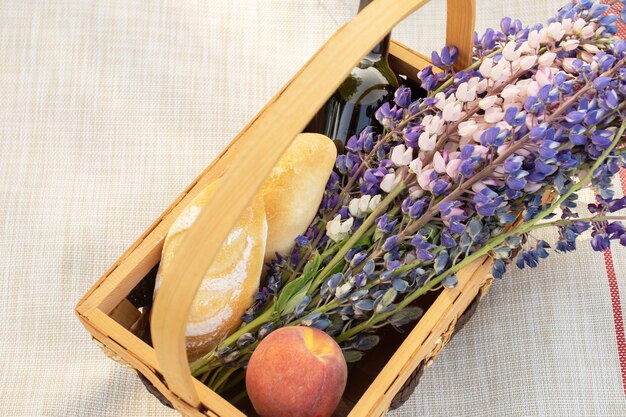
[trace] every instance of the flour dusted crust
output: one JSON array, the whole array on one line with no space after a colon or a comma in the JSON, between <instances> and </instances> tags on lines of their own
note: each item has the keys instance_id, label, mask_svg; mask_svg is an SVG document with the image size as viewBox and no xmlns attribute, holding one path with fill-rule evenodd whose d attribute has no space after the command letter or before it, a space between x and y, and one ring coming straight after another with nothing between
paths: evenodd
<instances>
[{"instance_id":1,"label":"flour dusted crust","mask_svg":"<svg viewBox=\"0 0 626 417\"><path fill-rule=\"evenodd\" d=\"M298 135L273 169L260 190L265 204L268 227L268 236L265 254L265 260L274 258L276 252L286 256L294 246L294 239L305 231L313 220L322 200L325 187L333 168L337 155L336 147L332 140L321 134L306 133Z\"/></svg>"},{"instance_id":2,"label":"flour dusted crust","mask_svg":"<svg viewBox=\"0 0 626 417\"><path fill-rule=\"evenodd\" d=\"M240 218L228 236L202 282L192 305L186 330L186 338L188 357L193 360L214 348L221 340L238 327L245 311L253 302L255 294L258 290L267 236L267 225L262 198L255 197L249 207L245 209ZM185 233L193 224L205 203L212 195L218 183L213 182L200 192L198 196L183 210L170 229L165 241L155 288L155 294L163 279L181 279L170 275L170 267Z\"/></svg>"},{"instance_id":3,"label":"flour dusted crust","mask_svg":"<svg viewBox=\"0 0 626 417\"><path fill-rule=\"evenodd\" d=\"M317 212L337 155L334 143L325 136L317 134L301 134L294 141L273 169L257 195L243 213L225 241L202 282L192 305L186 329L186 346L189 359L193 361L211 350L240 325L242 316L252 304L258 288L264 259L272 259L277 251L285 255L289 253L297 236L305 232ZM217 197L213 195L218 183L217 181L207 185L182 211L171 227L165 241L155 287L155 295L163 279L182 279L171 275L170 269L185 232L190 229L208 199Z\"/></svg>"}]
</instances>

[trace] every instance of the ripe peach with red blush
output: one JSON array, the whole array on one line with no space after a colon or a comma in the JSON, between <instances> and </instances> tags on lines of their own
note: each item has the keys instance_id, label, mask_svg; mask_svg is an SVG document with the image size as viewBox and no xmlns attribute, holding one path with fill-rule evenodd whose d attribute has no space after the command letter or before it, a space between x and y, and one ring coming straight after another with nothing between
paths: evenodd
<instances>
[{"instance_id":1,"label":"ripe peach with red blush","mask_svg":"<svg viewBox=\"0 0 626 417\"><path fill-rule=\"evenodd\" d=\"M347 378L347 366L340 347L332 338L322 331L314 328L293 326L281 328L271 333L259 343L250 359L246 375L246 386L249 398L260 417L330 417L339 403L345 389Z\"/></svg>"}]
</instances>

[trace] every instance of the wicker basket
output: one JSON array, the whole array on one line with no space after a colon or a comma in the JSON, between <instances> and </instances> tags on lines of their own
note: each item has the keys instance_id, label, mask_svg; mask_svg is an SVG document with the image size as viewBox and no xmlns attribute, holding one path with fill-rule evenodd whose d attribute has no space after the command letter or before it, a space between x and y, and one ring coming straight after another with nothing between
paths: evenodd
<instances>
[{"instance_id":1,"label":"wicker basket","mask_svg":"<svg viewBox=\"0 0 626 417\"><path fill-rule=\"evenodd\" d=\"M212 260L195 254L201 240L215 253L242 211L293 138L302 131L309 121L345 78L356 63L401 20L425 4L429 0L376 0L335 34L294 77L258 114L203 173L192 183L82 298L75 310L80 320L108 355L136 371L155 394L186 416L246 416L243 412L191 376L186 356L184 338L186 317L199 284ZM429 308L421 319L400 338L395 337L393 349L380 349L366 355L367 369L376 369L375 374L359 376L358 381L349 385L337 416L383 416L391 406L399 407L414 389L422 369L434 360L459 325L464 324L468 316L463 314L471 304L470 313L491 282L489 258L481 258L460 272L458 287L432 294ZM138 328L146 322L138 308L151 301L151 276L159 262L164 239L175 218L203 187L217 177L223 177L215 198L208 202L185 239L175 268L186 280L165 281L152 310L152 344L138 336ZM460 51L458 66L465 67L471 60L476 0L447 0L447 43L457 45ZM392 40L389 64L399 73L414 80L418 71L431 63L427 58Z\"/></svg>"}]
</instances>

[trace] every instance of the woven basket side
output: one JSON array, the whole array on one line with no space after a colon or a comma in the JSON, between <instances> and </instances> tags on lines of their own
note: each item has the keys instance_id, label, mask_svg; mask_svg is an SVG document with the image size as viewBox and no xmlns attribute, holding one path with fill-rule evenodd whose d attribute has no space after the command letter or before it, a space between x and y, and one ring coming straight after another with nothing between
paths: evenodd
<instances>
[{"instance_id":1,"label":"woven basket side","mask_svg":"<svg viewBox=\"0 0 626 417\"><path fill-rule=\"evenodd\" d=\"M430 365L438 356L443 348L453 337L457 333L466 325L475 313L479 303L486 293L491 285L492 279L487 279L481 290L464 312L457 320L452 322L450 328L442 336L441 343L438 343L431 355L420 363L416 369L393 399L390 406L390 410L394 410L402 406L410 397L415 391L426 367Z\"/></svg>"}]
</instances>

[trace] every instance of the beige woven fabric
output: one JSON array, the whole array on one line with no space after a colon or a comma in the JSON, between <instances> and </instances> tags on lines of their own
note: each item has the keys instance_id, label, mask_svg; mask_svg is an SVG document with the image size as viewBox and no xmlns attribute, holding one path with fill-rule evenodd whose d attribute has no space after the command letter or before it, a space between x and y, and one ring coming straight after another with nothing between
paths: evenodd
<instances>
[{"instance_id":1,"label":"beige woven fabric","mask_svg":"<svg viewBox=\"0 0 626 417\"><path fill-rule=\"evenodd\" d=\"M174 1L2 0L0 10L0 416L174 416L149 395L128 370L104 357L72 314L73 306L87 289L260 108L286 82L341 23L354 13L356 0L248 0ZM395 416L625 416L626 406L609 282L603 257L583 246L577 254L554 257L537 270L509 273L504 281L496 284L474 318L427 371L415 395ZM436 0L396 29L397 37L421 51L443 45L443 0ZM493 1L479 0L479 30L494 24L505 14L521 17L527 22L542 21L557 9L560 0ZM613 258L622 303L626 301L626 250L615 250Z\"/></svg>"}]
</instances>

